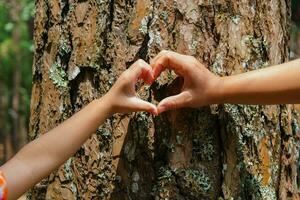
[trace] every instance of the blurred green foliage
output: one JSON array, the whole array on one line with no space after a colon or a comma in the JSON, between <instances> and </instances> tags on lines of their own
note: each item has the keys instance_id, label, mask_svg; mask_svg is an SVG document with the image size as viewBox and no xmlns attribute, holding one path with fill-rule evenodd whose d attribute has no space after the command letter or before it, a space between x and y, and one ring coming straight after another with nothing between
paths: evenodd
<instances>
[{"instance_id":1,"label":"blurred green foliage","mask_svg":"<svg viewBox=\"0 0 300 200\"><path fill-rule=\"evenodd\" d=\"M9 132L12 107L12 102L14 83L13 79L16 68L19 68L21 76L20 82L20 86L18 89L20 96L20 101L23 105L19 111L19 115L26 116L26 123L28 123L30 99L32 76L31 72L33 59L33 49L34 51L32 35L33 27L34 6L35 0L17 0L20 12L15 14L18 16L18 20L12 17L12 6L10 0L0 0L0 94L6 103L4 107L0 108L5 114L4 118L5 132ZM18 35L18 44L13 36L14 33ZM15 58L19 55L19 59ZM27 128L27 124L23 126Z\"/></svg>"},{"instance_id":2,"label":"blurred green foliage","mask_svg":"<svg viewBox=\"0 0 300 200\"><path fill-rule=\"evenodd\" d=\"M292 18L293 22L297 24L298 25L300 25L300 19L299 21L300 15L300 11L299 9L300 5L300 1L298 0L292 0Z\"/></svg>"}]
</instances>

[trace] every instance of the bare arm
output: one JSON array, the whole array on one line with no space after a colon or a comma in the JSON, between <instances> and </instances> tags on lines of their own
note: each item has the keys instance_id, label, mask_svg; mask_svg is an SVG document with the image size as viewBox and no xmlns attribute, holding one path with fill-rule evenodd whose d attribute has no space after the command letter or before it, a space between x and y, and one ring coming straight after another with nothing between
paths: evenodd
<instances>
[{"instance_id":1,"label":"bare arm","mask_svg":"<svg viewBox=\"0 0 300 200\"><path fill-rule=\"evenodd\" d=\"M102 98L94 101L89 104L83 109L57 127L53 129L39 138L29 143L23 148L9 161L1 167L7 181L8 187L8 193L9 199L16 199L27 190L62 164L79 149L82 144L86 141L106 119L116 112L126 113L136 111L147 111L156 114L156 107L150 103L144 101L136 97L134 86L138 79L141 78L147 83L151 83L153 79L151 67L142 61L138 61L123 73L111 90Z\"/></svg>"},{"instance_id":2,"label":"bare arm","mask_svg":"<svg viewBox=\"0 0 300 200\"><path fill-rule=\"evenodd\" d=\"M166 69L171 69L184 78L184 84L181 93L177 95L169 97L161 101L158 106L158 112L160 113L167 110L185 107L199 107L212 104L226 103L245 104L277 104L300 103L300 59L279 65L232 76L222 77L216 76L203 65L193 57L180 54L170 51L162 51L151 61L151 65L154 71L154 78L158 77L161 72Z\"/></svg>"},{"instance_id":3,"label":"bare arm","mask_svg":"<svg viewBox=\"0 0 300 200\"><path fill-rule=\"evenodd\" d=\"M222 102L227 103L252 104L291 104L300 102L300 59L294 61L288 62L283 64L249 72L237 75L230 76L222 78L222 84L220 84L221 89L220 98Z\"/></svg>"}]
</instances>

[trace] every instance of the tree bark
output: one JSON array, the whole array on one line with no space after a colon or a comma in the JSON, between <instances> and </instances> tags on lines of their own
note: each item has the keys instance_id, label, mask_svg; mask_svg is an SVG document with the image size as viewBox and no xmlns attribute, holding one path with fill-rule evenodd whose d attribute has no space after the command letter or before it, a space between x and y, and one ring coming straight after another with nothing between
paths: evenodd
<instances>
[{"instance_id":1,"label":"tree bark","mask_svg":"<svg viewBox=\"0 0 300 200\"><path fill-rule=\"evenodd\" d=\"M171 111L156 117L143 113L137 113L129 115L115 115L99 128L74 156L56 171L33 188L28 195L29 199L216 199L298 199L299 173L299 128L297 122L297 116L292 105L254 106L224 104L196 109L183 109ZM194 56L212 71L222 76L240 73L288 61L288 51L290 16L290 1L276 0L245 0L241 1L227 0L206 1L190 0L168 0L164 1L150 0L92 0L88 1L48 0L38 0L36 4L35 29L35 54L34 58L30 129L31 140L38 137L65 120L89 102L104 95L123 71L139 58L149 61L163 48ZM168 96L179 92L182 81L170 72L164 72L152 87L138 86L139 95L144 99L155 103ZM123 148L120 147L124 138Z\"/></svg>"}]
</instances>

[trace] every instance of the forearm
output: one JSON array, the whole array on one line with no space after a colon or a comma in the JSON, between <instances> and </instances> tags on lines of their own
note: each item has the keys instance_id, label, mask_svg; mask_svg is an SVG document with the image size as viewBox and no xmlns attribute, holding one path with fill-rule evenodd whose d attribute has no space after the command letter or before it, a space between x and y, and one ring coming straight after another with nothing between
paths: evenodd
<instances>
[{"instance_id":1,"label":"forearm","mask_svg":"<svg viewBox=\"0 0 300 200\"><path fill-rule=\"evenodd\" d=\"M9 190L13 190L13 192L9 192L9 199L15 199L27 190L62 164L79 149L82 144L89 138L91 134L95 132L99 125L102 124L111 113L106 102L102 100L95 100L88 105L69 119L60 125L34 141L25 146L21 151L3 166L1 168L7 180Z\"/></svg>"},{"instance_id":2,"label":"forearm","mask_svg":"<svg viewBox=\"0 0 300 200\"><path fill-rule=\"evenodd\" d=\"M300 103L300 59L294 61L275 66L236 75L225 77L222 78L220 86L220 103L250 104L285 104Z\"/></svg>"}]
</instances>

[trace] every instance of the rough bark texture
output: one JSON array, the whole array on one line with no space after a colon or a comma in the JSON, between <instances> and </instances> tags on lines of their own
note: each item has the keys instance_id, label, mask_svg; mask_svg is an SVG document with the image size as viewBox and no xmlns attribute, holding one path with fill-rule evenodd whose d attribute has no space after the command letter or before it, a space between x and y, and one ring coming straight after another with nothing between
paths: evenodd
<instances>
[{"instance_id":1,"label":"rough bark texture","mask_svg":"<svg viewBox=\"0 0 300 200\"><path fill-rule=\"evenodd\" d=\"M288 61L288 49L290 14L290 1L280 0L168 0L164 1L150 0L92 0L88 1L60 0L40 0L36 3L35 32L35 53L33 69L33 83L31 108L30 137L34 139L57 125L94 99L100 97L107 92L119 75L137 59L141 58L147 61L163 49L168 49L194 56L209 67L213 72L222 76L239 73ZM299 128L293 106L265 106L221 105L197 109L186 109L171 111L155 118L144 113L138 113L130 115L117 115L107 121L82 147L79 151L54 173L33 188L28 195L28 199L218 199L298 199L299 181L297 163L299 159ZM170 72L165 72L152 87L139 86L139 95L149 101L156 102L169 95L178 93L182 81L178 79ZM125 138L124 147L120 149L123 137ZM117 170L112 164L118 163Z\"/></svg>"}]
</instances>

